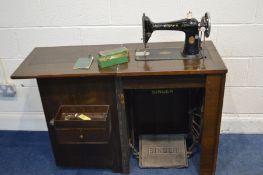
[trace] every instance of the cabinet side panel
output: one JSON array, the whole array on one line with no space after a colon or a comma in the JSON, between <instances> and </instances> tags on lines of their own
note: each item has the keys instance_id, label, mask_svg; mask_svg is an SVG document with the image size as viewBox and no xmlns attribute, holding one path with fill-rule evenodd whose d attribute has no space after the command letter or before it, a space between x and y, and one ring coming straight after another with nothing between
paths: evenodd
<instances>
[{"instance_id":1,"label":"cabinet side panel","mask_svg":"<svg viewBox=\"0 0 263 175\"><path fill-rule=\"evenodd\" d=\"M78 77L74 78L52 78L38 79L38 83L43 107L50 137L57 166L78 167L103 167L112 168L116 171L121 170L120 156L121 152L119 148L120 143L119 136L119 131L116 105L115 86L114 77ZM49 122L55 117L60 105L110 105L110 111L112 130L109 143L100 145L76 144L58 144L55 133L54 127Z\"/></svg>"},{"instance_id":2,"label":"cabinet side panel","mask_svg":"<svg viewBox=\"0 0 263 175\"><path fill-rule=\"evenodd\" d=\"M205 93L205 99L204 114L203 127L201 139L201 146L200 169L200 175L211 175L215 174L218 149L220 129L222 110L224 91L225 79L225 75L209 75L207 77Z\"/></svg>"}]
</instances>

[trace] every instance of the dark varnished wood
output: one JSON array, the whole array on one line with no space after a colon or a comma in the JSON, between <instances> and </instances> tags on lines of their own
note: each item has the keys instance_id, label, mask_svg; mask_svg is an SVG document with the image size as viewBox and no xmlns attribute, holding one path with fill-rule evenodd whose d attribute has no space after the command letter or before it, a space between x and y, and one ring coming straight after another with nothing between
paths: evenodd
<instances>
[{"instance_id":1,"label":"dark varnished wood","mask_svg":"<svg viewBox=\"0 0 263 175\"><path fill-rule=\"evenodd\" d=\"M108 144L108 140L109 140L107 132L109 132L104 128L88 128L90 129L77 128L67 129L69 128L65 128L61 129L55 129L56 131L57 142L60 144Z\"/></svg>"},{"instance_id":2,"label":"dark varnished wood","mask_svg":"<svg viewBox=\"0 0 263 175\"><path fill-rule=\"evenodd\" d=\"M197 59L195 60L173 60L151 61L135 61L135 49L142 48L143 46L139 44L124 44L130 51L130 62L127 64L119 65L117 73L118 76L144 76L151 75L149 76L156 75L185 75L208 74L226 73L226 68L214 46L212 42L208 41L205 48L204 48L206 59L202 60ZM149 44L149 48L168 48L170 47L183 48L183 42L178 42L174 43L155 43Z\"/></svg>"},{"instance_id":3,"label":"dark varnished wood","mask_svg":"<svg viewBox=\"0 0 263 175\"><path fill-rule=\"evenodd\" d=\"M179 75L181 76L146 76L148 77L143 76L135 77L137 76L122 77L122 82L124 90L125 89L161 89L166 88L164 89L173 88L192 88L205 87L205 83L206 77L202 75L198 75L186 76Z\"/></svg>"},{"instance_id":4,"label":"dark varnished wood","mask_svg":"<svg viewBox=\"0 0 263 175\"><path fill-rule=\"evenodd\" d=\"M123 44L129 49L130 53L129 63L114 66L104 69L99 69L95 59L89 70L73 70L73 66L78 58L87 56L91 54L95 56L101 50L116 48L122 45L72 46L35 48L31 53L12 75L13 79L32 78L37 78L37 80L50 137L54 155L57 165L69 167L106 167L111 168L116 172L129 172L129 164L130 152L129 143L131 128L129 117L135 115L141 118L147 114L142 112L143 107L136 110L130 110L134 107L133 100L136 99L132 94L139 91L159 89L175 89L179 88L184 89L199 89L201 95L196 98L201 102L204 97L204 117L201 144L200 175L211 175L215 174L218 144L224 89L225 75L227 70L220 56L216 50L212 42L206 42L206 46L204 52L207 58L199 60L174 60L152 61L135 61L134 50L143 47L142 44ZM96 142L92 136L83 142L76 140L75 136L79 134L80 130L75 128L62 128L57 134L55 127L49 122L55 117L58 110L61 105L110 105L110 111L112 129L108 142L102 137L101 143ZM184 42L176 42L172 43L151 43L150 48L178 47L182 48ZM180 107L174 109L185 117L187 109L180 112ZM181 102L171 99L166 102L175 103L179 106ZM93 134L103 136L100 130ZM166 123L174 119L168 117ZM200 107L200 102L193 102ZM167 112L167 116L174 111ZM188 119L184 120L186 126ZM184 131L186 127L179 129ZM84 132L90 132L89 128ZM187 94L192 94L190 90ZM184 104L189 104L186 100ZM143 124L146 120L141 120ZM165 128L160 126L160 130ZM57 140L57 136L62 137Z\"/></svg>"},{"instance_id":5,"label":"dark varnished wood","mask_svg":"<svg viewBox=\"0 0 263 175\"><path fill-rule=\"evenodd\" d=\"M122 170L121 172L125 173L129 173L130 152L130 151L128 131L128 127L126 114L125 103L125 99L123 85L121 80L122 79L118 77L115 79L116 91L116 103L118 111L118 118L119 130L120 140L121 158Z\"/></svg>"},{"instance_id":6,"label":"dark varnished wood","mask_svg":"<svg viewBox=\"0 0 263 175\"><path fill-rule=\"evenodd\" d=\"M37 79L44 111L54 153L57 165L59 166L82 167L106 167L111 168L115 171L119 172L122 171L121 156L121 150L119 149L120 141L118 121L118 115L115 97L115 81L114 77L110 77L85 77L61 78L53 78ZM112 130L109 143L97 144L60 144L60 140L56 139L56 128L50 124L51 119L55 117L59 109L60 105L110 105L110 114L112 122Z\"/></svg>"},{"instance_id":7,"label":"dark varnished wood","mask_svg":"<svg viewBox=\"0 0 263 175\"><path fill-rule=\"evenodd\" d=\"M207 41L205 51L208 59L194 61L178 60L148 61L135 61L134 53L135 49L143 47L142 44L123 44L129 49L130 53L129 63L124 64L103 69L99 69L95 59L89 70L74 70L73 67L76 61L80 57L86 57L90 54L96 56L98 52L102 50L115 48L122 45L111 45L73 46L53 47L35 48L31 53L13 74L12 78L18 79L19 78L34 78L67 77L92 76L131 76L164 75L209 74L226 73L226 68L214 46L211 41ZM183 47L183 42L175 42L173 43L154 43L150 44L150 48L177 47Z\"/></svg>"},{"instance_id":8,"label":"dark varnished wood","mask_svg":"<svg viewBox=\"0 0 263 175\"><path fill-rule=\"evenodd\" d=\"M225 75L224 74L220 75L211 75L207 76L206 87L205 99L204 116L202 133L201 140L201 146L200 167L200 174L205 175L214 175L215 173L218 148L220 129L222 111L224 91L225 81Z\"/></svg>"}]
</instances>

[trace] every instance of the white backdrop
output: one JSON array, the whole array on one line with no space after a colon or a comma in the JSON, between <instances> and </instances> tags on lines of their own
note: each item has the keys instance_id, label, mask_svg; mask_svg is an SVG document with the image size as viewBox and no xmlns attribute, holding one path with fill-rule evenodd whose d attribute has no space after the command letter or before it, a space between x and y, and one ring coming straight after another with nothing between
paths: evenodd
<instances>
[{"instance_id":1,"label":"white backdrop","mask_svg":"<svg viewBox=\"0 0 263 175\"><path fill-rule=\"evenodd\" d=\"M155 22L183 19L188 11L192 11L195 18L200 19L206 11L210 12L212 19L212 33L210 38L215 44L220 54L223 58L229 70L227 78L223 114L223 124L221 128L222 132L251 133L263 133L263 97L263 48L261 43L263 39L263 0L257 0L163 0L60 0L0 0L0 58L3 62L8 76L13 72L34 47L45 46L78 45L137 42L141 42L141 16L144 11ZM9 80L17 85L17 98L0 98L0 130L46 130L38 88L35 80ZM180 32L166 31L160 31L153 34L150 41L176 41L184 39L184 34ZM0 84L4 75L0 75Z\"/></svg>"}]
</instances>

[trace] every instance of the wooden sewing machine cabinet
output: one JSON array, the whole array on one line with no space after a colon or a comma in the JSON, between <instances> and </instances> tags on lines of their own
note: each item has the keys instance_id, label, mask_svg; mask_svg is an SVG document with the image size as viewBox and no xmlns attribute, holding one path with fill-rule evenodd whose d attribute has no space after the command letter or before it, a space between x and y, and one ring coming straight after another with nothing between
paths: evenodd
<instances>
[{"instance_id":1,"label":"wooden sewing machine cabinet","mask_svg":"<svg viewBox=\"0 0 263 175\"><path fill-rule=\"evenodd\" d=\"M36 78L41 98L56 165L64 167L89 167L110 168L115 172L128 173L131 151L129 143L132 137L131 133L134 128L136 133L152 131L156 133L165 131L169 132L189 132L183 123L189 123L186 114L188 108L185 104L198 104L203 106L203 117L200 147L200 175L215 175L218 147L225 80L227 70L212 42L208 41L204 50L207 58L199 60L174 60L152 61L135 61L135 49L142 47L142 44L122 44L129 49L129 63L118 65L103 69L99 69L95 60L89 70L74 70L73 67L77 59L91 54L96 55L98 51L120 47L118 44L112 45L68 46L35 48L31 53L12 75L12 79L23 79ZM58 129L54 124L54 119L61 105L109 105L109 122L108 139L104 134L104 128L87 129L79 128L62 130L58 135ZM183 42L175 42L171 43L151 43L150 48L177 47L183 47ZM155 119L154 123L150 121L155 112L159 115L169 115L167 111L176 114L174 118L170 117L164 122L160 119ZM93 141L83 138L83 134L94 134ZM137 117L137 124L131 125L131 118ZM192 98L188 95L200 92ZM156 123L164 123L159 128ZM159 96L155 100L153 95ZM96 137L102 140L96 141ZM176 96L171 98L168 96Z\"/></svg>"}]
</instances>

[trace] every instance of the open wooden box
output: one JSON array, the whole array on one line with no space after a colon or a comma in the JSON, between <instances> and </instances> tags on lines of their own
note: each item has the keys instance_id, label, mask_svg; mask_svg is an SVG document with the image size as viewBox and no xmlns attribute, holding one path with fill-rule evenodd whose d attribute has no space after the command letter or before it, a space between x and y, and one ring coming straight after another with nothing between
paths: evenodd
<instances>
[{"instance_id":1,"label":"open wooden box","mask_svg":"<svg viewBox=\"0 0 263 175\"><path fill-rule=\"evenodd\" d=\"M58 143L63 144L92 144L107 143L109 139L111 131L111 126L109 112L109 105L61 105L58 111L54 120L54 125L57 139ZM82 114L90 118L88 120L83 120L77 117Z\"/></svg>"}]
</instances>

